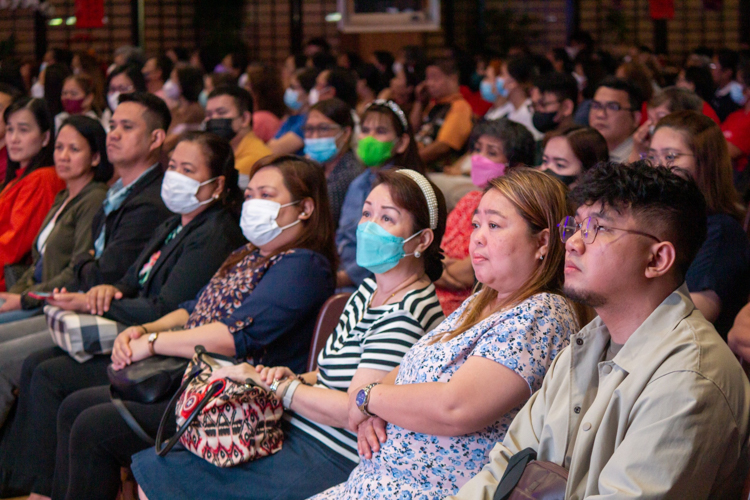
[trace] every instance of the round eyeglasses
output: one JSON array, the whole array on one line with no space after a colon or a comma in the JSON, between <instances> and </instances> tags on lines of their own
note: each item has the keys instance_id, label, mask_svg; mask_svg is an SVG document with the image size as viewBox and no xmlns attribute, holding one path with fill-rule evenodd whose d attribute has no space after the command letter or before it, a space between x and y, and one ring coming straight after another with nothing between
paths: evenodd
<instances>
[{"instance_id":1,"label":"round eyeglasses","mask_svg":"<svg viewBox=\"0 0 750 500\"><path fill-rule=\"evenodd\" d=\"M566 216L557 226L559 229L561 241L565 243L580 229L582 238L585 244L593 244L599 231L606 231L617 230L629 233L643 236L651 238L658 242L662 241L658 238L650 234L640 231L600 225L596 219L592 217L585 218L581 223L577 223L574 217Z\"/></svg>"}]
</instances>

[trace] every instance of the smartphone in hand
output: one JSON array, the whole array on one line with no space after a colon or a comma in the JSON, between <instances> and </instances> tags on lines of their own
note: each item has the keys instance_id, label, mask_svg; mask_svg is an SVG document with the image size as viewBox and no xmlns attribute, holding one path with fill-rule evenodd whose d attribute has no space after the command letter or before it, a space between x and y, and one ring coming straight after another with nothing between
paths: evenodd
<instances>
[{"instance_id":1,"label":"smartphone in hand","mask_svg":"<svg viewBox=\"0 0 750 500\"><path fill-rule=\"evenodd\" d=\"M34 291L32 292L28 292L28 294L31 298L39 300L45 300L53 295L52 292L46 292Z\"/></svg>"}]
</instances>

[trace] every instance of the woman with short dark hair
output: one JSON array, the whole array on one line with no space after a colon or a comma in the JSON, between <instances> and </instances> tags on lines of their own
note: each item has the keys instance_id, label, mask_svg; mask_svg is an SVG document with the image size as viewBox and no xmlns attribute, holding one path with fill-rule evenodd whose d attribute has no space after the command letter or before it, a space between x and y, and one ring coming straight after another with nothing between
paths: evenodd
<instances>
[{"instance_id":1,"label":"woman with short dark hair","mask_svg":"<svg viewBox=\"0 0 750 500\"><path fill-rule=\"evenodd\" d=\"M435 282L439 299L446 315L450 315L470 296L475 283L475 279L469 253L470 238L473 231L472 218L490 181L505 174L509 169L533 163L534 154L534 140L532 134L521 124L505 119L482 121L473 128L470 142L471 160L470 184L465 188L464 193L449 214L447 234L442 247L446 257L443 262L444 270L440 279Z\"/></svg>"}]
</instances>

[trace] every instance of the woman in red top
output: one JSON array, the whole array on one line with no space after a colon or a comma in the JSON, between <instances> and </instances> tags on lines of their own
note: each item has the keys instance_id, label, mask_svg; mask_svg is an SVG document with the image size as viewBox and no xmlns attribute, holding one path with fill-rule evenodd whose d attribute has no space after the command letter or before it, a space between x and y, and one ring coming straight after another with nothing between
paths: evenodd
<instances>
[{"instance_id":1,"label":"woman in red top","mask_svg":"<svg viewBox=\"0 0 750 500\"><path fill-rule=\"evenodd\" d=\"M0 271L4 269L4 265L20 263L26 257L46 215L50 209L57 193L65 187L64 182L57 177L52 159L52 118L43 99L22 98L15 101L5 109L4 116L6 127L6 144L9 156L5 179L0 192ZM0 273L0 291L6 291L4 273Z\"/></svg>"},{"instance_id":2,"label":"woman in red top","mask_svg":"<svg viewBox=\"0 0 750 500\"><path fill-rule=\"evenodd\" d=\"M443 262L444 269L441 278L435 282L436 291L444 313L447 317L453 312L471 295L475 280L474 273L469 255L469 242L473 230L472 219L484 192L490 180L503 175L507 169L520 165L532 165L534 160L534 137L522 124L503 119L480 122L474 127L470 141L473 153L471 159L472 163L471 178L476 189L462 197L448 216L445 235L441 247L446 257Z\"/></svg>"}]
</instances>

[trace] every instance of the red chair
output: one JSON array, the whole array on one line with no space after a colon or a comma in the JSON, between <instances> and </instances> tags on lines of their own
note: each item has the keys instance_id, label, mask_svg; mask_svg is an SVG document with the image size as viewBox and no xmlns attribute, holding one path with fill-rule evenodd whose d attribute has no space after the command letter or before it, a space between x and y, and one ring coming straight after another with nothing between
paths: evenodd
<instances>
[{"instance_id":1,"label":"red chair","mask_svg":"<svg viewBox=\"0 0 750 500\"><path fill-rule=\"evenodd\" d=\"M351 294L349 293L340 293L332 296L323 304L317 318L313 334L307 365L307 371L311 372L317 369L317 359L329 336L335 329L338 324L341 315Z\"/></svg>"}]
</instances>

